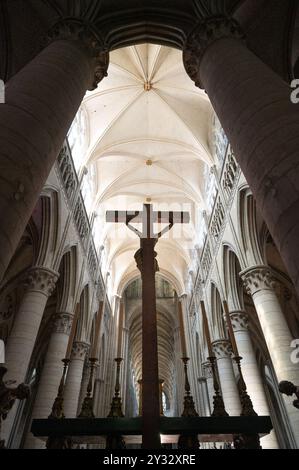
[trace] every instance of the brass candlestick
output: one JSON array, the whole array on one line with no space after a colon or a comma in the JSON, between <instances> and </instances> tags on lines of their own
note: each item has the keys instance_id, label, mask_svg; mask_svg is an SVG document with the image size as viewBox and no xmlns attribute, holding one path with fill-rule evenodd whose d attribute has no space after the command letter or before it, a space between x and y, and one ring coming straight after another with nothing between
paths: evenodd
<instances>
[{"instance_id":1,"label":"brass candlestick","mask_svg":"<svg viewBox=\"0 0 299 470\"><path fill-rule=\"evenodd\" d=\"M120 394L120 368L121 362L124 360L121 358L116 358L115 361L117 365L116 380L114 397L113 397L112 401L109 415L106 417L117 417L124 417L124 415L122 411L122 402Z\"/></svg>"},{"instance_id":2,"label":"brass candlestick","mask_svg":"<svg viewBox=\"0 0 299 470\"><path fill-rule=\"evenodd\" d=\"M187 364L190 359L184 356L182 359L184 365L185 385L184 407L182 417L190 418L194 417L198 417L198 413L197 413L192 395L191 395L189 379L188 378L188 371ZM199 449L199 443L197 433L184 433L179 436L178 443L178 449Z\"/></svg>"},{"instance_id":3,"label":"brass candlestick","mask_svg":"<svg viewBox=\"0 0 299 470\"><path fill-rule=\"evenodd\" d=\"M64 365L63 367L63 371L59 386L58 391L57 397L55 399L53 404L51 413L48 418L51 419L61 419L65 418L65 416L63 410L64 394L65 384L68 367L69 367L70 359L65 358L62 361Z\"/></svg>"},{"instance_id":4,"label":"brass candlestick","mask_svg":"<svg viewBox=\"0 0 299 470\"><path fill-rule=\"evenodd\" d=\"M90 375L88 384L86 397L84 399L81 410L80 415L79 413L78 418L95 418L95 416L93 410L93 380L95 367L97 360L97 358L89 358L90 368Z\"/></svg>"},{"instance_id":5,"label":"brass candlestick","mask_svg":"<svg viewBox=\"0 0 299 470\"><path fill-rule=\"evenodd\" d=\"M238 356L234 356L234 358L233 358L237 365L239 374L239 392L242 410L241 412L241 416L257 416L257 414L254 409L253 406L250 396L248 394L246 384L242 373L241 364L242 357Z\"/></svg>"},{"instance_id":6,"label":"brass candlestick","mask_svg":"<svg viewBox=\"0 0 299 470\"><path fill-rule=\"evenodd\" d=\"M112 400L110 411L107 417L110 418L123 418L124 416L122 409L122 403L120 393L120 366L123 359L119 357L115 359L117 366L116 376L115 391L114 396ZM106 449L122 449L126 448L124 439L121 435L115 434L117 435L111 434L106 436Z\"/></svg>"},{"instance_id":7,"label":"brass candlestick","mask_svg":"<svg viewBox=\"0 0 299 470\"><path fill-rule=\"evenodd\" d=\"M212 416L220 417L224 417L229 416L225 409L225 407L223 399L220 391L220 387L217 374L216 363L216 357L211 355L208 359L211 365L212 372L213 378L213 385L215 393L214 397L213 398L213 411L211 415Z\"/></svg>"}]
</instances>

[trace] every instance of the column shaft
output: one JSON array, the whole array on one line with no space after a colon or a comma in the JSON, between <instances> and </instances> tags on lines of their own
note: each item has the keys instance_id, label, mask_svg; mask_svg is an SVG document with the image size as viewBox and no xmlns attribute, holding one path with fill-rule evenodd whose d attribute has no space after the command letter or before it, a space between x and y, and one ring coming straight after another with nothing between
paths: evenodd
<instances>
[{"instance_id":1,"label":"column shaft","mask_svg":"<svg viewBox=\"0 0 299 470\"><path fill-rule=\"evenodd\" d=\"M241 411L241 407L239 395L231 357L231 349L229 341L225 340L219 340L213 342L213 349L215 354L217 358L217 362L220 382L223 399L227 413L231 416L240 416Z\"/></svg>"},{"instance_id":2,"label":"column shaft","mask_svg":"<svg viewBox=\"0 0 299 470\"><path fill-rule=\"evenodd\" d=\"M291 102L291 88L280 77L247 48L245 42L241 40L240 28L234 20L213 18L199 25L190 36L185 46L185 64L187 72L197 84L201 83L207 92L215 111L218 116L243 172L281 255L299 293L299 252L298 248L299 230L299 173L298 168L299 122L298 106Z\"/></svg>"},{"instance_id":3,"label":"column shaft","mask_svg":"<svg viewBox=\"0 0 299 470\"><path fill-rule=\"evenodd\" d=\"M0 218L5 221L0 228L0 279L1 279L15 251L35 206L36 202L58 154L72 122L87 89L92 89L96 60L90 50L77 40L58 40L54 41L12 78L6 85L6 102L0 108Z\"/></svg>"}]
</instances>

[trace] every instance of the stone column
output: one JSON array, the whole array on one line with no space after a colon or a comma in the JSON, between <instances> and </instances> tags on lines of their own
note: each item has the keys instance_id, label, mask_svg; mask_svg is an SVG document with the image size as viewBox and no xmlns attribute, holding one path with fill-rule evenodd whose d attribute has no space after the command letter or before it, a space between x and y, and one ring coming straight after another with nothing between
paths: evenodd
<instances>
[{"instance_id":1,"label":"stone column","mask_svg":"<svg viewBox=\"0 0 299 470\"><path fill-rule=\"evenodd\" d=\"M241 364L243 376L246 384L248 393L252 401L254 409L259 416L270 416L270 411L264 389L261 374L258 367L248 327L249 325L247 313L243 311L231 311L230 316L238 349L239 354L242 358ZM270 435L266 436L261 439L261 444L264 449L278 448L278 444L275 433L273 430Z\"/></svg>"},{"instance_id":2,"label":"stone column","mask_svg":"<svg viewBox=\"0 0 299 470\"><path fill-rule=\"evenodd\" d=\"M6 84L6 99L0 110L0 218L6 222L0 225L0 281L18 245L45 182L58 155L71 124L87 90L93 90L106 74L108 65L108 55L99 41L88 28L78 22L69 20L56 25L49 34L49 45L41 52Z\"/></svg>"},{"instance_id":3,"label":"stone column","mask_svg":"<svg viewBox=\"0 0 299 470\"><path fill-rule=\"evenodd\" d=\"M235 19L218 16L210 18L198 24L188 37L184 50L184 62L187 73L197 86L205 88L208 95L236 156L238 162L249 184L262 215L275 241L277 247L299 293L299 252L298 248L299 230L299 184L298 161L299 135L299 119L298 106L291 102L291 90L288 84L247 48L243 32Z\"/></svg>"},{"instance_id":4,"label":"stone column","mask_svg":"<svg viewBox=\"0 0 299 470\"><path fill-rule=\"evenodd\" d=\"M85 359L85 362L83 366L82 379L78 403L77 411L77 415L80 414L80 413L84 399L87 393L87 388L89 380L90 374L90 370L89 361Z\"/></svg>"},{"instance_id":5,"label":"stone column","mask_svg":"<svg viewBox=\"0 0 299 470\"><path fill-rule=\"evenodd\" d=\"M65 388L64 397L64 413L67 418L75 418L77 414L80 392L83 375L83 371L85 358L89 345L85 342L75 341L73 347L71 357L71 361L68 370Z\"/></svg>"},{"instance_id":6,"label":"stone column","mask_svg":"<svg viewBox=\"0 0 299 470\"><path fill-rule=\"evenodd\" d=\"M225 406L227 413L231 416L240 416L241 411L241 407L239 395L231 357L232 350L231 349L231 345L229 341L224 339L220 339L212 343L214 352L217 359L218 371L222 394Z\"/></svg>"},{"instance_id":7,"label":"stone column","mask_svg":"<svg viewBox=\"0 0 299 470\"><path fill-rule=\"evenodd\" d=\"M59 385L62 375L63 365L62 360L65 356L66 352L73 319L73 314L66 312L59 312L54 319L54 324L43 368L33 409L32 419L47 419L51 412L52 406L57 395ZM44 448L44 443L33 436L29 430L26 442L25 448Z\"/></svg>"},{"instance_id":8,"label":"stone column","mask_svg":"<svg viewBox=\"0 0 299 470\"><path fill-rule=\"evenodd\" d=\"M293 338L291 334L283 312L282 311L278 299L274 290L274 280L271 268L267 266L255 266L244 271L240 274L242 278L247 291L252 297L262 330L277 377L278 381L287 380L294 383L299 383L299 371L298 364L292 363L291 358L292 349L291 344ZM284 397L287 411L298 446L299 446L299 414L292 404L292 400L285 396Z\"/></svg>"},{"instance_id":9,"label":"stone column","mask_svg":"<svg viewBox=\"0 0 299 470\"><path fill-rule=\"evenodd\" d=\"M25 288L26 289L13 325L6 348L6 366L8 369L6 376L6 380L13 380L18 384L26 380L26 375L46 304L49 297L53 292L59 274L49 269L41 267L34 267L27 272L24 280ZM4 422L2 431L3 437L7 441L12 427L16 411L17 405L16 403Z\"/></svg>"},{"instance_id":10,"label":"stone column","mask_svg":"<svg viewBox=\"0 0 299 470\"><path fill-rule=\"evenodd\" d=\"M199 391L201 407L202 412L202 416L210 416L211 414L210 400L208 386L208 382L207 377L203 376L198 378Z\"/></svg>"}]
</instances>

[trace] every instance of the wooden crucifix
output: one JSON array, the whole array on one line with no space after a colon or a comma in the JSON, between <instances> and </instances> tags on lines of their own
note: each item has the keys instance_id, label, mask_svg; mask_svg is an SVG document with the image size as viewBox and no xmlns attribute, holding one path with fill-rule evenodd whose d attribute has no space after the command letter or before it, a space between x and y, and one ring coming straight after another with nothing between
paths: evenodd
<instances>
[{"instance_id":1,"label":"wooden crucifix","mask_svg":"<svg viewBox=\"0 0 299 470\"><path fill-rule=\"evenodd\" d=\"M106 214L106 222L117 223L123 223L140 238L140 248L135 255L135 259L138 267L141 273L142 283L142 382L143 386L142 401L142 416L143 420L142 431L142 447L146 449L157 449L161 447L160 436L160 421L159 386L158 355L157 334L156 298L155 283L155 273L159 270L156 258L157 254L154 249L159 238L170 230L177 223L190 223L190 216L188 212L179 212L153 211L153 206L149 204L145 204L142 211L108 211ZM154 233L154 224L167 224L167 226L158 233ZM142 224L142 230L140 231L131 224L136 223Z\"/></svg>"}]
</instances>

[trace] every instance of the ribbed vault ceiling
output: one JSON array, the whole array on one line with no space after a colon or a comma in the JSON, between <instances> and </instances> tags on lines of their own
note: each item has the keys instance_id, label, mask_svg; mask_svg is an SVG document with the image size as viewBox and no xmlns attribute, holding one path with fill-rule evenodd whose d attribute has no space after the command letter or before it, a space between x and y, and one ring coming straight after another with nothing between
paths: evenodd
<instances>
[{"instance_id":1,"label":"ribbed vault ceiling","mask_svg":"<svg viewBox=\"0 0 299 470\"><path fill-rule=\"evenodd\" d=\"M191 212L192 223L182 231L177 229L169 236L161 240L157 246L159 266L164 273L174 276L182 287L184 273L189 262L189 253L194 237L194 225L198 207L205 207L205 176L213 161L210 142L213 118L213 111L206 94L195 87L185 72L180 51L162 46L146 44L129 47L112 52L108 78L104 79L95 92L88 93L81 107L85 115L88 141L84 162L93 175L94 205L99 215L97 222L100 226L102 239L109 245L109 256L108 265L113 277L115 292L124 276L137 276L133 255L138 248L138 240L122 225L115 234L115 225L105 224L105 210L140 210L144 202L151 202L158 210L187 210Z\"/></svg>"}]
</instances>

